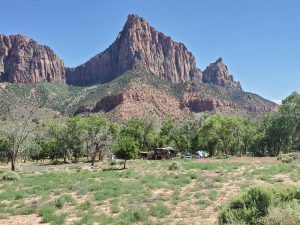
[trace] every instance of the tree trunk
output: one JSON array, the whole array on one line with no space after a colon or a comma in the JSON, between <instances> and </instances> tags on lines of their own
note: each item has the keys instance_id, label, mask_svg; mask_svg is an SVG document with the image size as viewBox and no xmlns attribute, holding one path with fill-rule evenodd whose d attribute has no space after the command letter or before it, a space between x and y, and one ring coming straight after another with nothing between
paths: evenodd
<instances>
[{"instance_id":1,"label":"tree trunk","mask_svg":"<svg viewBox=\"0 0 300 225\"><path fill-rule=\"evenodd\" d=\"M124 165L123 169L126 169L126 158L124 161Z\"/></svg>"},{"instance_id":2,"label":"tree trunk","mask_svg":"<svg viewBox=\"0 0 300 225\"><path fill-rule=\"evenodd\" d=\"M74 153L74 157L75 159L74 160L76 164L78 161L77 157L77 153Z\"/></svg>"},{"instance_id":3,"label":"tree trunk","mask_svg":"<svg viewBox=\"0 0 300 225\"><path fill-rule=\"evenodd\" d=\"M68 163L67 162L67 157L65 153L64 155L64 164Z\"/></svg>"},{"instance_id":4,"label":"tree trunk","mask_svg":"<svg viewBox=\"0 0 300 225\"><path fill-rule=\"evenodd\" d=\"M14 155L11 160L11 170L14 171L15 171L15 160Z\"/></svg>"},{"instance_id":5,"label":"tree trunk","mask_svg":"<svg viewBox=\"0 0 300 225\"><path fill-rule=\"evenodd\" d=\"M96 154L93 154L91 157L91 166L94 166L94 163L96 158Z\"/></svg>"}]
</instances>

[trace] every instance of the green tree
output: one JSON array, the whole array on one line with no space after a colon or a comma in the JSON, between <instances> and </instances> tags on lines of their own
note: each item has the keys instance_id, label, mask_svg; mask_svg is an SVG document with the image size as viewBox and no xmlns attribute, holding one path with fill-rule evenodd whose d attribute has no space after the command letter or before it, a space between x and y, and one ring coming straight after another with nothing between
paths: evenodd
<instances>
[{"instance_id":1,"label":"green tree","mask_svg":"<svg viewBox=\"0 0 300 225\"><path fill-rule=\"evenodd\" d=\"M67 130L68 128L64 121L55 120L54 121L50 121L47 125L48 131L48 133L50 137L49 139L52 140L50 139L54 140L55 144L51 143L55 146L59 148L57 150L60 152L64 159L64 163L67 163L67 159L70 153L70 149L71 145L69 136ZM56 161L59 154L55 154L56 156ZM54 153L56 152L54 149Z\"/></svg>"},{"instance_id":2,"label":"green tree","mask_svg":"<svg viewBox=\"0 0 300 225\"><path fill-rule=\"evenodd\" d=\"M0 131L5 138L9 140L10 146L9 153L11 164L11 170L15 171L16 167L17 157L29 146L31 137L35 133L37 124L31 122L34 117L37 107L33 107L20 116L16 111L14 111L15 106L8 105L6 109L6 115L8 115L10 119L4 124L0 126Z\"/></svg>"},{"instance_id":3,"label":"green tree","mask_svg":"<svg viewBox=\"0 0 300 225\"><path fill-rule=\"evenodd\" d=\"M82 152L84 135L84 123L82 118L78 116L74 116L76 117L69 117L66 123L67 128L66 133L69 145L69 149L71 150L72 154L74 157L74 161L76 162L78 161L78 157L82 156Z\"/></svg>"},{"instance_id":4,"label":"green tree","mask_svg":"<svg viewBox=\"0 0 300 225\"><path fill-rule=\"evenodd\" d=\"M7 161L7 163L8 163L11 157L10 154L11 143L10 143L9 139L8 139L4 137L0 136L0 161L3 162Z\"/></svg>"},{"instance_id":5,"label":"green tree","mask_svg":"<svg viewBox=\"0 0 300 225\"><path fill-rule=\"evenodd\" d=\"M239 133L238 139L239 137L238 146L239 154L240 156L245 155L251 152L251 148L257 139L260 134L258 128L259 128L258 124L253 122L250 118L240 118L239 121L239 130L238 135Z\"/></svg>"},{"instance_id":6,"label":"green tree","mask_svg":"<svg viewBox=\"0 0 300 225\"><path fill-rule=\"evenodd\" d=\"M157 147L163 147L173 145L174 141L173 136L174 138L175 130L175 121L173 120L166 120L162 125L160 129L159 136L159 146Z\"/></svg>"},{"instance_id":7,"label":"green tree","mask_svg":"<svg viewBox=\"0 0 300 225\"><path fill-rule=\"evenodd\" d=\"M148 151L153 149L154 148L158 147L158 136L155 130L155 124L154 120L150 119L142 118L133 118L129 120L128 120L122 128L120 134L122 136L130 137L131 138L137 142L139 150L144 151Z\"/></svg>"},{"instance_id":8,"label":"green tree","mask_svg":"<svg viewBox=\"0 0 300 225\"><path fill-rule=\"evenodd\" d=\"M136 159L138 156L138 144L132 137L124 136L119 139L115 152L116 157L124 160L124 169L126 169L126 161L132 159Z\"/></svg>"},{"instance_id":9,"label":"green tree","mask_svg":"<svg viewBox=\"0 0 300 225\"><path fill-rule=\"evenodd\" d=\"M284 122L285 123L283 127L282 127L286 133L285 134L284 140L284 144L286 148L286 151L293 150L300 150L300 94L296 92L293 92L292 94L285 99L283 101L278 113L280 114L281 118Z\"/></svg>"},{"instance_id":10,"label":"green tree","mask_svg":"<svg viewBox=\"0 0 300 225\"><path fill-rule=\"evenodd\" d=\"M262 125L264 136L261 143L265 148L268 154L272 156L278 155L280 151L287 152L294 150L300 150L300 93L294 92L284 100L278 111L270 115L266 116Z\"/></svg>"},{"instance_id":11,"label":"green tree","mask_svg":"<svg viewBox=\"0 0 300 225\"><path fill-rule=\"evenodd\" d=\"M202 141L201 145L203 148L208 150L211 155L219 154L234 155L238 153L244 144L244 148L248 148L248 144L244 140L250 141L246 138L249 138L249 134L246 134L246 130L245 125L242 120L231 116L226 116L214 115L207 118L204 122L203 126L199 130L199 137Z\"/></svg>"},{"instance_id":12,"label":"green tree","mask_svg":"<svg viewBox=\"0 0 300 225\"><path fill-rule=\"evenodd\" d=\"M104 150L105 149L112 146L113 144L114 139L117 134L118 130L118 127L103 117L91 116L88 117L84 118L84 125L83 125L86 132L86 136L85 137L93 148L91 152L90 151L91 156L92 166L93 166L97 156L98 154L100 159L102 159L103 158Z\"/></svg>"}]
</instances>

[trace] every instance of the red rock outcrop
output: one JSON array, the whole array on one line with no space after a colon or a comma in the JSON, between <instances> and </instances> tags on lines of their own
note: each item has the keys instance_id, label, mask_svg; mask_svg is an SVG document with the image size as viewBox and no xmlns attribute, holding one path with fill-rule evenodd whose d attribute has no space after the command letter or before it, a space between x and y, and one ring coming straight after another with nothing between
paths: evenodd
<instances>
[{"instance_id":1,"label":"red rock outcrop","mask_svg":"<svg viewBox=\"0 0 300 225\"><path fill-rule=\"evenodd\" d=\"M49 47L37 44L36 42L28 38L21 35L12 35L8 36L0 35L0 82L6 81L14 83L32 83L46 80L47 81L65 81L65 70L63 61L52 51Z\"/></svg>"},{"instance_id":2,"label":"red rock outcrop","mask_svg":"<svg viewBox=\"0 0 300 225\"><path fill-rule=\"evenodd\" d=\"M146 20L136 15L129 15L124 27L113 44L103 52L95 56L82 65L72 69L67 69L67 82L71 84L82 85L92 83L103 83L108 82L125 72L134 69L140 69L148 71L164 79L176 82L196 80L201 82L202 78L202 74L201 70L197 68L194 56L187 49L184 44L175 42L169 37L151 27Z\"/></svg>"},{"instance_id":3,"label":"red rock outcrop","mask_svg":"<svg viewBox=\"0 0 300 225\"><path fill-rule=\"evenodd\" d=\"M203 77L202 81L205 83L212 83L216 85L225 86L229 86L234 87L240 89L242 89L240 83L241 82L238 82L234 81L233 76L229 74L227 66L224 64L222 58L219 58L215 63L211 63L203 72Z\"/></svg>"},{"instance_id":4,"label":"red rock outcrop","mask_svg":"<svg viewBox=\"0 0 300 225\"><path fill-rule=\"evenodd\" d=\"M93 113L102 112L115 115L115 117L123 119L128 119L134 117L145 117L143 116L160 118L169 117L176 118L181 117L183 112L180 108L180 103L175 97L164 91L158 90L154 87L148 85L138 81L131 84L129 88L125 92L118 94L114 94L106 96L101 99L92 108L91 106L79 107L76 111L76 113L86 113L91 112Z\"/></svg>"},{"instance_id":5,"label":"red rock outcrop","mask_svg":"<svg viewBox=\"0 0 300 225\"><path fill-rule=\"evenodd\" d=\"M196 98L192 99L187 100L189 101L183 102L181 104L181 108L185 108L186 107L188 108L193 112L199 113L197 112L212 111L217 110L221 108L223 109L226 108L230 108L234 109L235 107L235 105L231 102L219 100L211 99L207 99Z\"/></svg>"}]
</instances>

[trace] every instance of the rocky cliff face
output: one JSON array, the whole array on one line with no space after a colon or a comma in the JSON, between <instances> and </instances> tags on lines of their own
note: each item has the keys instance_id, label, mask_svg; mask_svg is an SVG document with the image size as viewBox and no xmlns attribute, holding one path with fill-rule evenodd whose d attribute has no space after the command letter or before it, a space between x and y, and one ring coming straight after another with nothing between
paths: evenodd
<instances>
[{"instance_id":1,"label":"rocky cliff face","mask_svg":"<svg viewBox=\"0 0 300 225\"><path fill-rule=\"evenodd\" d=\"M210 83L221 86L229 86L234 87L240 89L242 89L240 83L241 82L238 82L234 81L233 76L229 74L227 66L224 64L222 58L220 58L215 62L210 64L203 72L203 82L206 83Z\"/></svg>"},{"instance_id":2,"label":"rocky cliff face","mask_svg":"<svg viewBox=\"0 0 300 225\"><path fill-rule=\"evenodd\" d=\"M63 81L65 78L65 71L63 62L49 47L40 45L31 39L20 35L14 35L8 36L0 35L0 81L6 81L14 83L30 83L47 80L48 81Z\"/></svg>"},{"instance_id":3,"label":"rocky cliff face","mask_svg":"<svg viewBox=\"0 0 300 225\"><path fill-rule=\"evenodd\" d=\"M196 67L195 57L187 50L184 44L175 42L169 37L151 27L144 19L135 15L129 15L124 27L113 44L103 52L97 55L84 64L73 69L67 69L67 77L68 83L80 85L91 83L103 83L108 82L125 72L134 69L143 69L152 73L162 78L173 82L188 81L194 80L201 81L202 77L202 71Z\"/></svg>"},{"instance_id":4,"label":"rocky cliff face","mask_svg":"<svg viewBox=\"0 0 300 225\"><path fill-rule=\"evenodd\" d=\"M168 117L175 118L184 117L183 112L180 108L180 102L176 98L166 91L160 90L150 85L144 83L138 80L134 80L125 91L119 94L108 95L104 97L94 104L89 105L81 106L76 110L74 114L103 112L108 114L109 116L113 116L122 120L127 119L134 117L154 117L162 119Z\"/></svg>"}]
</instances>

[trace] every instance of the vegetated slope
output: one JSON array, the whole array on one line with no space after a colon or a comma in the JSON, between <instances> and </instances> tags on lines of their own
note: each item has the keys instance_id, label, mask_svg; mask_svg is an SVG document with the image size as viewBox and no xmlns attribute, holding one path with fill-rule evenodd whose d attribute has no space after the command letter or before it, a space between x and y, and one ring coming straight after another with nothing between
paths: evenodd
<instances>
[{"instance_id":1,"label":"vegetated slope","mask_svg":"<svg viewBox=\"0 0 300 225\"><path fill-rule=\"evenodd\" d=\"M276 104L252 93L248 93L236 88L227 86L223 87L211 84L207 84L196 82L191 82L173 83L160 78L148 72L140 70L132 70L115 79L109 83L90 86L85 88L72 86L60 83L49 83L45 82L22 85L11 85L4 91L0 91L0 99L5 100L5 104L13 103L19 98L18 104L25 105L30 105L36 101L40 102L41 107L50 108L65 114L95 113L102 112L115 119L127 119L136 116L150 116L162 119L170 117L174 118L191 117L198 113L206 112L226 114L244 115L259 116L265 113L276 110L277 106ZM29 99L30 92L34 87L36 90L36 97L32 96Z\"/></svg>"}]
</instances>

